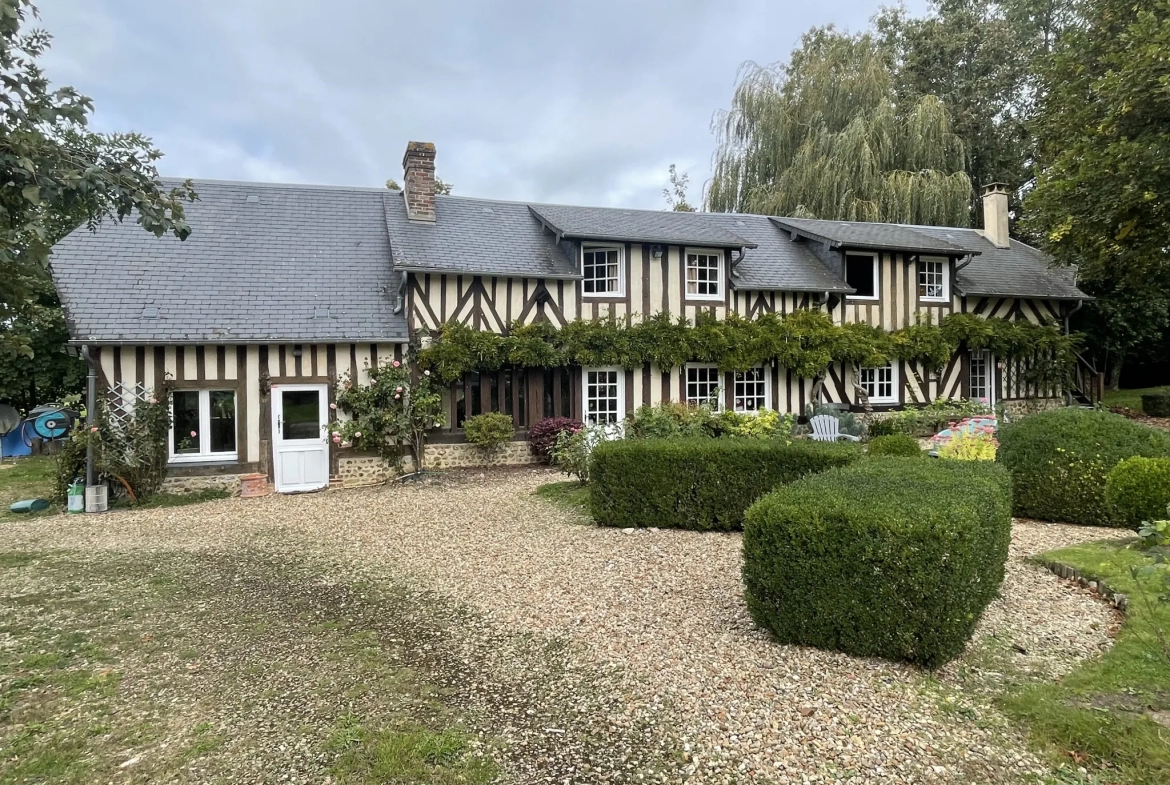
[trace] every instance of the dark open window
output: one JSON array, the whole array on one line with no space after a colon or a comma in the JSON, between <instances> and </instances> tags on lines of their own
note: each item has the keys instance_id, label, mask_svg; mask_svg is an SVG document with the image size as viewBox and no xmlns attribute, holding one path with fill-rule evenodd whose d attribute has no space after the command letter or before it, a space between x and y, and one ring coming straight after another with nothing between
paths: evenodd
<instances>
[{"instance_id":1,"label":"dark open window","mask_svg":"<svg viewBox=\"0 0 1170 785\"><path fill-rule=\"evenodd\" d=\"M877 269L876 258L871 255L860 255L848 254L846 258L846 283L857 291L851 297L877 298Z\"/></svg>"}]
</instances>

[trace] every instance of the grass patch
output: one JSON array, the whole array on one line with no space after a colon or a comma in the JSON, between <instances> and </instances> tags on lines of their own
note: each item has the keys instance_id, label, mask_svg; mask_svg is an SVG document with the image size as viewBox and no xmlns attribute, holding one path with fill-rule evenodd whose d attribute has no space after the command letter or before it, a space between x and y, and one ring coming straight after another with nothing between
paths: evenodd
<instances>
[{"instance_id":1,"label":"grass patch","mask_svg":"<svg viewBox=\"0 0 1170 785\"><path fill-rule=\"evenodd\" d=\"M534 494L565 509L589 515L590 493L590 487L577 481L566 481L545 484L537 487Z\"/></svg>"},{"instance_id":2,"label":"grass patch","mask_svg":"<svg viewBox=\"0 0 1170 785\"><path fill-rule=\"evenodd\" d=\"M55 460L52 456L40 455L7 460L0 464L0 521L13 520L49 514L61 510L60 505L51 505L49 509L41 512L18 514L9 511L9 506L16 501L33 498L51 499L54 491L56 468Z\"/></svg>"},{"instance_id":3,"label":"grass patch","mask_svg":"<svg viewBox=\"0 0 1170 785\"><path fill-rule=\"evenodd\" d=\"M112 507L119 509L149 509L175 507L228 498L232 496L230 492L220 489L207 488L187 493L158 493L142 502L135 504L127 497L123 497L114 502Z\"/></svg>"},{"instance_id":4,"label":"grass patch","mask_svg":"<svg viewBox=\"0 0 1170 785\"><path fill-rule=\"evenodd\" d=\"M355 714L345 714L338 718L327 741L327 748L340 754L331 771L338 782L359 785L393 782L411 783L422 782L438 785L475 785L491 782L497 775L496 766L487 758L473 750L473 737L457 729L434 731L423 727L413 726L392 729L370 730Z\"/></svg>"},{"instance_id":5,"label":"grass patch","mask_svg":"<svg viewBox=\"0 0 1170 785\"><path fill-rule=\"evenodd\" d=\"M1138 389L1106 390L1103 401L1106 406L1123 406L1140 412L1142 410L1141 403L1141 394L1170 391L1170 387L1152 387Z\"/></svg>"},{"instance_id":6,"label":"grass patch","mask_svg":"<svg viewBox=\"0 0 1170 785\"><path fill-rule=\"evenodd\" d=\"M1026 723L1032 739L1051 755L1054 763L1075 763L1102 777L1101 781L1121 785L1149 785L1170 782L1170 657L1160 649L1154 630L1170 633L1170 603L1158 602L1159 587L1149 578L1135 580L1129 569L1151 563L1147 555L1123 542L1112 541L1084 544L1048 553L1043 556L1074 567L1084 574L1104 581L1130 597L1126 618L1115 644L1106 654L1083 665L1055 683L1034 685L1000 699L1007 714Z\"/></svg>"}]
</instances>

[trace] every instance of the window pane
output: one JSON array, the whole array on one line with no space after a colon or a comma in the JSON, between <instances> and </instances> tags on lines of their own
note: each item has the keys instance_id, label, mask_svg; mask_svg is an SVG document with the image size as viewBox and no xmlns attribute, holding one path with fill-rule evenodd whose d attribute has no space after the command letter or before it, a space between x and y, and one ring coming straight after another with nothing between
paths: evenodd
<instances>
[{"instance_id":1,"label":"window pane","mask_svg":"<svg viewBox=\"0 0 1170 785\"><path fill-rule=\"evenodd\" d=\"M284 440L301 439L313 439L321 437L320 406L319 390L306 390L304 391L285 391L281 393L282 409L282 436Z\"/></svg>"},{"instance_id":2,"label":"window pane","mask_svg":"<svg viewBox=\"0 0 1170 785\"><path fill-rule=\"evenodd\" d=\"M173 429L174 437L173 450L174 454L198 454L200 450L199 395L199 391L176 391L172 393L173 413Z\"/></svg>"},{"instance_id":3,"label":"window pane","mask_svg":"<svg viewBox=\"0 0 1170 785\"><path fill-rule=\"evenodd\" d=\"M210 431L209 435L211 452L236 452L235 392L229 391L209 391L210 419Z\"/></svg>"},{"instance_id":4,"label":"window pane","mask_svg":"<svg viewBox=\"0 0 1170 785\"><path fill-rule=\"evenodd\" d=\"M857 290L853 296L866 297L873 297L876 291L875 266L873 256L846 255L846 280L849 286Z\"/></svg>"}]
</instances>

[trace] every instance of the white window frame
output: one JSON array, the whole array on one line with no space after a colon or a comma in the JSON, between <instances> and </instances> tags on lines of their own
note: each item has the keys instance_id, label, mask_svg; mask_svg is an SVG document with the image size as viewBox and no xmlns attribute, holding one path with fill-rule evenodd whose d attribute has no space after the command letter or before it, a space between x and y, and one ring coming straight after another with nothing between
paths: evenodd
<instances>
[{"instance_id":1,"label":"white window frame","mask_svg":"<svg viewBox=\"0 0 1170 785\"><path fill-rule=\"evenodd\" d=\"M720 411L724 408L723 401L725 390L725 378L716 365L705 363L687 363L684 367L683 375L684 395L684 402L688 405L698 406L707 405L711 406L712 411ZM714 374L716 387L714 395L706 398L699 398L691 395L690 389L691 385L690 376L692 371L707 371ZM710 380L695 383L698 384L710 384Z\"/></svg>"},{"instance_id":2,"label":"white window frame","mask_svg":"<svg viewBox=\"0 0 1170 785\"><path fill-rule=\"evenodd\" d=\"M880 299L881 280L880 273L880 254L868 252L855 252L844 252L843 257L844 273L843 277L848 284L848 262L847 257L852 256L856 256L860 257L867 256L871 257L873 261L873 288L874 294L870 296L854 294L845 295L847 300L864 301L874 302Z\"/></svg>"},{"instance_id":3,"label":"white window frame","mask_svg":"<svg viewBox=\"0 0 1170 785\"><path fill-rule=\"evenodd\" d=\"M949 280L950 268L950 260L945 257L919 256L916 266L916 289L919 293L919 302L936 302L945 303L950 301L950 284ZM938 296L928 296L921 294L922 281L921 276L925 271L924 264L938 264L941 269L941 284L942 294Z\"/></svg>"},{"instance_id":4,"label":"white window frame","mask_svg":"<svg viewBox=\"0 0 1170 785\"><path fill-rule=\"evenodd\" d=\"M168 401L171 411L172 424L168 434L168 444L169 464L217 462L234 462L238 460L239 440L238 424L239 410L239 396L235 389L225 388L205 389L179 388L171 390L168 396ZM197 392L199 396L199 435L200 449L198 453L175 453L174 402L173 394L179 392ZM236 450L223 452L211 452L210 447L211 416L210 403L211 392L222 392L231 393L233 397L233 408L237 426L236 441Z\"/></svg>"},{"instance_id":5,"label":"white window frame","mask_svg":"<svg viewBox=\"0 0 1170 785\"><path fill-rule=\"evenodd\" d=\"M590 420L589 403L590 399L589 392L589 373L612 372L616 373L616 399L617 409L615 423L623 422L626 410L625 391L625 370L617 366L605 366L603 367L588 367L582 368L582 420L587 425L601 424L605 425L611 423L598 423L597 419Z\"/></svg>"},{"instance_id":6,"label":"white window frame","mask_svg":"<svg viewBox=\"0 0 1170 785\"><path fill-rule=\"evenodd\" d=\"M580 250L581 290L583 298L612 298L625 296L627 275L626 270L625 249L623 245L614 243L583 243ZM585 292L585 254L591 251L617 251L617 290L601 292ZM606 277L606 281L612 280Z\"/></svg>"},{"instance_id":7,"label":"white window frame","mask_svg":"<svg viewBox=\"0 0 1170 785\"><path fill-rule=\"evenodd\" d=\"M685 247L683 251L683 294L684 300L723 301L725 296L725 258L723 250L710 248L697 248ZM690 255L703 256L715 256L718 260L716 268L716 294L693 294L688 291L688 278L687 273L690 268L689 259ZM695 269L699 269L696 265Z\"/></svg>"},{"instance_id":8,"label":"white window frame","mask_svg":"<svg viewBox=\"0 0 1170 785\"><path fill-rule=\"evenodd\" d=\"M970 356L970 362L968 368L968 391L970 400L979 400L985 397L989 406L994 407L996 403L996 360L994 354L989 351L971 351ZM974 369L974 363L977 358L984 362L984 384L986 388L986 396L977 396L971 382Z\"/></svg>"},{"instance_id":9,"label":"white window frame","mask_svg":"<svg viewBox=\"0 0 1170 785\"><path fill-rule=\"evenodd\" d=\"M761 365L748 369L748 373L757 371L761 374L763 385L763 404L754 409L748 409L743 401L749 398L756 399L760 396L753 395L740 394L740 385L750 383L745 379L740 378L747 372L735 372L732 376L732 406L734 411L738 413L753 414L772 408L770 403L772 399L771 378L772 374L769 367ZM751 385L759 382L752 380Z\"/></svg>"},{"instance_id":10,"label":"white window frame","mask_svg":"<svg viewBox=\"0 0 1170 785\"><path fill-rule=\"evenodd\" d=\"M871 371L875 373L872 385L875 394L869 395L866 389L867 396L870 403L879 404L897 404L900 380L899 375L899 365L895 362L891 361L888 365L863 367L859 369L858 386L864 389L868 386L865 380L866 373ZM886 396L876 394L880 388L882 382L876 374L889 369L890 375L890 394Z\"/></svg>"}]
</instances>

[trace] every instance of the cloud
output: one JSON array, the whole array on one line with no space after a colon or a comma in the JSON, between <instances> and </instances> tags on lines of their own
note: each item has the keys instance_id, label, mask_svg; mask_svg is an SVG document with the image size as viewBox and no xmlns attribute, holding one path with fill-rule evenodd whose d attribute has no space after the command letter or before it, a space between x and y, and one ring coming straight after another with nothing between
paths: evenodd
<instances>
[{"instance_id":1,"label":"cloud","mask_svg":"<svg viewBox=\"0 0 1170 785\"><path fill-rule=\"evenodd\" d=\"M698 202L715 144L710 128L712 113L728 104L740 62L783 60L805 28L830 22L856 30L877 10L878 0L832 0L808 7L760 0L634 0L558 3L530 0L399 2L368 0L206 0L189 4L137 0L57 0L42 7L43 24L57 38L45 66L55 84L71 84L96 100L95 128L146 132L166 154L160 166L165 175L369 185L401 177L401 156L407 140L429 140L438 144L438 173L464 195L662 209L667 166L672 162L691 174L691 202Z\"/></svg>"}]
</instances>

